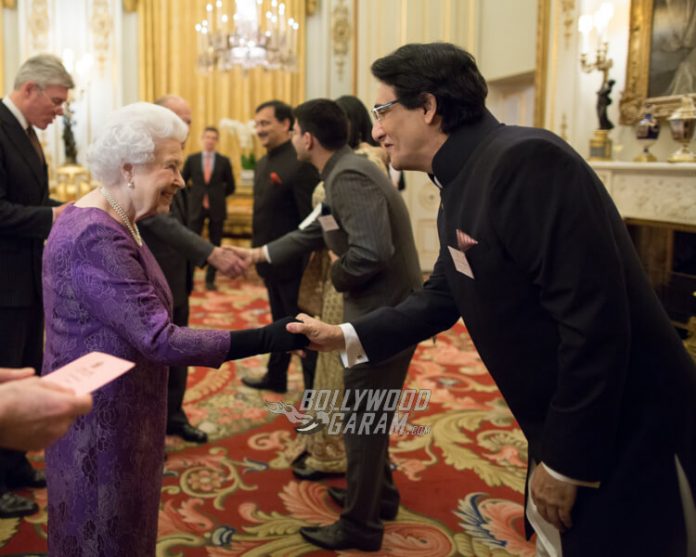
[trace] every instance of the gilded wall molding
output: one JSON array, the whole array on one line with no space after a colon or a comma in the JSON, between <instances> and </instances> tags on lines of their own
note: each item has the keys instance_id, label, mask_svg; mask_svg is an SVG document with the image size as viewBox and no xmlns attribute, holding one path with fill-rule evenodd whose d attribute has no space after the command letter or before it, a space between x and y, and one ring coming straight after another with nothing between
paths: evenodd
<instances>
[{"instance_id":1,"label":"gilded wall molding","mask_svg":"<svg viewBox=\"0 0 696 557\"><path fill-rule=\"evenodd\" d=\"M314 15L317 11L319 6L319 0L306 0L305 5L305 12L307 16L309 16Z\"/></svg>"},{"instance_id":2,"label":"gilded wall molding","mask_svg":"<svg viewBox=\"0 0 696 557\"><path fill-rule=\"evenodd\" d=\"M565 45L566 51L570 45L570 40L573 35L573 30L576 19L574 14L575 8L575 0L561 0L561 6L563 18Z\"/></svg>"},{"instance_id":3,"label":"gilded wall molding","mask_svg":"<svg viewBox=\"0 0 696 557\"><path fill-rule=\"evenodd\" d=\"M538 0L537 23L536 50L536 58L534 83L535 89L534 112L533 122L535 127L544 127L545 122L546 102L546 89L548 74L548 66L550 23L551 0Z\"/></svg>"},{"instance_id":4,"label":"gilded wall molding","mask_svg":"<svg viewBox=\"0 0 696 557\"><path fill-rule=\"evenodd\" d=\"M629 35L629 42L626 71L625 88L620 101L620 123L624 125L633 125L641 118L644 104L651 104L653 115L657 117L668 117L681 103L681 95L648 98L649 73L654 4L654 0L631 0ZM696 93L691 93L692 98L696 99Z\"/></svg>"},{"instance_id":5,"label":"gilded wall molding","mask_svg":"<svg viewBox=\"0 0 696 557\"><path fill-rule=\"evenodd\" d=\"M123 11L128 13L132 12L136 12L138 9L139 0L122 0Z\"/></svg>"},{"instance_id":6,"label":"gilded wall molding","mask_svg":"<svg viewBox=\"0 0 696 557\"><path fill-rule=\"evenodd\" d=\"M331 27L332 37L332 48L339 80L343 80L343 75L348 55L350 50L350 46L353 30L350 15L350 11L344 0L340 0L334 7L332 11L332 23Z\"/></svg>"},{"instance_id":7,"label":"gilded wall molding","mask_svg":"<svg viewBox=\"0 0 696 557\"><path fill-rule=\"evenodd\" d=\"M563 140L568 141L568 127L567 116L565 112L562 115L561 119L560 128L560 136Z\"/></svg>"},{"instance_id":8,"label":"gilded wall molding","mask_svg":"<svg viewBox=\"0 0 696 557\"><path fill-rule=\"evenodd\" d=\"M2 7L6 8L7 9L16 9L17 5L17 4L16 0L2 0Z\"/></svg>"},{"instance_id":9,"label":"gilded wall molding","mask_svg":"<svg viewBox=\"0 0 696 557\"><path fill-rule=\"evenodd\" d=\"M28 16L27 26L29 31L29 37L31 53L44 52L48 50L50 23L47 0L34 0L31 5L31 9Z\"/></svg>"},{"instance_id":10,"label":"gilded wall molding","mask_svg":"<svg viewBox=\"0 0 696 557\"><path fill-rule=\"evenodd\" d=\"M113 33L113 20L110 11L109 0L93 0L92 5L92 11L89 23L97 65L100 72L104 69L106 62L109 57L111 41L111 37Z\"/></svg>"}]
</instances>

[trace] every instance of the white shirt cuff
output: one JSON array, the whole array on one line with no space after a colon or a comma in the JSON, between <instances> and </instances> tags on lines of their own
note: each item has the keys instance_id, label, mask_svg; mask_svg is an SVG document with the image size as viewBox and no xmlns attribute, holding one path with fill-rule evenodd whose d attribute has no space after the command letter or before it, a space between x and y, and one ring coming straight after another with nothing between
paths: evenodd
<instances>
[{"instance_id":1,"label":"white shirt cuff","mask_svg":"<svg viewBox=\"0 0 696 557\"><path fill-rule=\"evenodd\" d=\"M600 488L600 481L593 481L595 482L588 481L576 480L568 477L557 472L549 467L549 466L542 462L541 464L552 477L557 480L562 481L581 487L596 488Z\"/></svg>"},{"instance_id":2,"label":"white shirt cuff","mask_svg":"<svg viewBox=\"0 0 696 557\"><path fill-rule=\"evenodd\" d=\"M269 251L267 245L265 245L261 248L264 259L265 257L265 262L269 263L270 264L272 263Z\"/></svg>"},{"instance_id":3,"label":"white shirt cuff","mask_svg":"<svg viewBox=\"0 0 696 557\"><path fill-rule=\"evenodd\" d=\"M368 357L365 355L365 351L353 326L349 323L343 323L339 325L343 333L346 349L340 352L341 359L344 367L349 368L359 364L365 363L369 361Z\"/></svg>"}]
</instances>

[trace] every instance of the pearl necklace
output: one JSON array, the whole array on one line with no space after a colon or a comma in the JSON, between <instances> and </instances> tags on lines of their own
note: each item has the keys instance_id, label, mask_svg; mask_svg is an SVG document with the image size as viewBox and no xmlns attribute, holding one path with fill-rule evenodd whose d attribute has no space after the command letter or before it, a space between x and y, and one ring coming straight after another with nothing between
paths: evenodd
<instances>
[{"instance_id":1,"label":"pearl necklace","mask_svg":"<svg viewBox=\"0 0 696 557\"><path fill-rule=\"evenodd\" d=\"M117 214L132 236L139 247L143 246L143 242L138 228L136 224L131 222L128 218L124 210L103 186L99 190L101 194L107 201L112 208Z\"/></svg>"}]
</instances>

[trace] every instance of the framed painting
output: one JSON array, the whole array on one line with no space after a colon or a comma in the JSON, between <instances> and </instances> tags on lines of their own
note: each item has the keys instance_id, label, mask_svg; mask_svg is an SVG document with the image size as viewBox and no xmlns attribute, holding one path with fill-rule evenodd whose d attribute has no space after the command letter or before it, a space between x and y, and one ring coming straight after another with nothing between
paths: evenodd
<instances>
[{"instance_id":1,"label":"framed painting","mask_svg":"<svg viewBox=\"0 0 696 557\"><path fill-rule=\"evenodd\" d=\"M696 3L690 0L631 0L628 54L625 87L620 103L620 122L625 125L632 125L640 119L645 104L651 105L653 114L658 117L667 117L679 106L681 96L690 95L696 99Z\"/></svg>"}]
</instances>

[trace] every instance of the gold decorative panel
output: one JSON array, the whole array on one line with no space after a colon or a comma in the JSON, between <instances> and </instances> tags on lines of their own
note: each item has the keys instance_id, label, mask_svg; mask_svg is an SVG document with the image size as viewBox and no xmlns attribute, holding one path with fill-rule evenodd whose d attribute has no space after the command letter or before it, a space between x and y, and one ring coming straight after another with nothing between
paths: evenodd
<instances>
[{"instance_id":1,"label":"gold decorative panel","mask_svg":"<svg viewBox=\"0 0 696 557\"><path fill-rule=\"evenodd\" d=\"M111 38L113 33L113 20L110 11L109 0L93 0L92 5L92 11L89 23L92 36L93 46L98 68L102 72L109 55L111 42Z\"/></svg>"}]
</instances>

